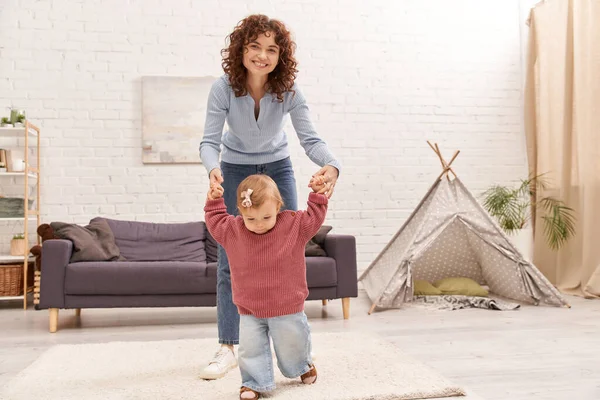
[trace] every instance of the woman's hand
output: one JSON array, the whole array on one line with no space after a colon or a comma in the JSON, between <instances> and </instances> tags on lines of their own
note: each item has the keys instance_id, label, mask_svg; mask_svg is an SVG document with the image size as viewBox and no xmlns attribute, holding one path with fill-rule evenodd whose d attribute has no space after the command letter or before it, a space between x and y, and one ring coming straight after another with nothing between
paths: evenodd
<instances>
[{"instance_id":1,"label":"woman's hand","mask_svg":"<svg viewBox=\"0 0 600 400\"><path fill-rule=\"evenodd\" d=\"M215 200L221 198L223 195L224 191L223 187L219 184L211 185L208 194L208 198L211 200Z\"/></svg>"},{"instance_id":2,"label":"woman's hand","mask_svg":"<svg viewBox=\"0 0 600 400\"><path fill-rule=\"evenodd\" d=\"M210 178L210 185L211 189L214 185L219 185L223 183L224 179L223 179L221 170L219 168L215 168L213 169L212 169L209 176Z\"/></svg>"},{"instance_id":3,"label":"woman's hand","mask_svg":"<svg viewBox=\"0 0 600 400\"><path fill-rule=\"evenodd\" d=\"M325 194L329 199L332 196L339 173L338 169L330 165L326 165L321 168L318 172L313 175L313 178L320 176L323 176L325 181L324 186L316 193ZM309 182L309 188L311 185Z\"/></svg>"}]
</instances>

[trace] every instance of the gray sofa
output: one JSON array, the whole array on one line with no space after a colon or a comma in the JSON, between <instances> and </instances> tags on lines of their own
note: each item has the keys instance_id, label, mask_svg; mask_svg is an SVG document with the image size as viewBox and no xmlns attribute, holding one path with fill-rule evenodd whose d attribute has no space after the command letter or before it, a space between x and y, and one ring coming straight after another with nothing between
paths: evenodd
<instances>
[{"instance_id":1,"label":"gray sofa","mask_svg":"<svg viewBox=\"0 0 600 400\"><path fill-rule=\"evenodd\" d=\"M202 221L186 223L154 223L116 220L103 218L108 224L121 254L120 260L70 262L73 251L73 241L60 239L45 240L42 247L41 268L40 301L37 309L50 309L50 332L56 332L58 325L58 309L75 309L78 315L83 308L164 307L216 307L216 245ZM342 299L344 319L349 318L349 299L357 296L357 271L355 238L349 235L327 234L324 238L323 247L327 256L306 257L309 292L308 300L317 300Z\"/></svg>"}]
</instances>

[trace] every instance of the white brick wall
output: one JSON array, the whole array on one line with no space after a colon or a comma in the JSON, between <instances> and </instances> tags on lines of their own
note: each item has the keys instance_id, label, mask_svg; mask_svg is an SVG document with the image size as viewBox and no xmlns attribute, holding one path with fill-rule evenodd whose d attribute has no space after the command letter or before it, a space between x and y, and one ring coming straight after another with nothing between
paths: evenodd
<instances>
[{"instance_id":1,"label":"white brick wall","mask_svg":"<svg viewBox=\"0 0 600 400\"><path fill-rule=\"evenodd\" d=\"M148 221L186 221L202 218L207 182L204 166L145 165L141 164L140 75L213 75L221 73L219 52L229 31L242 18L251 12L262 12L285 21L297 37L300 82L310 103L318 130L345 165L326 221L339 232L357 235L360 269L365 268L405 220L440 171L439 161L424 141L437 141L448 158L456 148L462 150L454 168L470 189L478 193L489 184L522 178L527 170L521 119L521 29L523 14L519 0L473 0L347 1L337 0L229 1L138 0L74 1L4 0L0 10L0 108L13 106L26 109L29 117L43 128L43 222L59 221L85 223L97 215ZM290 134L301 199L306 197L305 181L318 169L306 158L291 129ZM2 247L7 251L7 229L4 223Z\"/></svg>"}]
</instances>

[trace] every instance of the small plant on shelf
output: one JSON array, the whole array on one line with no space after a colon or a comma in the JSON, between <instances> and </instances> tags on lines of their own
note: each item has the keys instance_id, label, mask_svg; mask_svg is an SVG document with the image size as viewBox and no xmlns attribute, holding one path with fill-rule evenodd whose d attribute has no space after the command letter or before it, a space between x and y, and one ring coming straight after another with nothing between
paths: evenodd
<instances>
[{"instance_id":1,"label":"small plant on shelf","mask_svg":"<svg viewBox=\"0 0 600 400\"><path fill-rule=\"evenodd\" d=\"M0 121L0 126L3 127L10 125L12 125L7 117L2 117Z\"/></svg>"},{"instance_id":2,"label":"small plant on shelf","mask_svg":"<svg viewBox=\"0 0 600 400\"><path fill-rule=\"evenodd\" d=\"M26 119L24 114L18 114L16 118L16 120L14 124L15 127L20 127L24 126L24 124Z\"/></svg>"},{"instance_id":3,"label":"small plant on shelf","mask_svg":"<svg viewBox=\"0 0 600 400\"><path fill-rule=\"evenodd\" d=\"M25 235L22 233L21 233L13 235L11 242L10 250L10 254L13 256L24 256L25 254Z\"/></svg>"}]
</instances>

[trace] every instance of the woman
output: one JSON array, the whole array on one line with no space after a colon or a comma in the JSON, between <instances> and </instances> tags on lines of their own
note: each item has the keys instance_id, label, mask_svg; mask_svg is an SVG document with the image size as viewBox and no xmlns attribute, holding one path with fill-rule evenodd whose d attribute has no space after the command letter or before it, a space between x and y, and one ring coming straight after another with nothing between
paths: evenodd
<instances>
[{"instance_id":1,"label":"woman","mask_svg":"<svg viewBox=\"0 0 600 400\"><path fill-rule=\"evenodd\" d=\"M224 75L214 83L209 94L204 135L200 145L200 156L210 176L210 185L221 184L224 189L224 198L228 213L238 215L236 189L243 179L254 174L266 174L276 182L284 202L283 209L297 210L296 182L290 157L286 134L283 129L288 113L307 156L316 164L322 167L314 174L324 176L326 186L319 192L331 197L339 174L340 165L323 140L319 138L310 119L308 106L304 97L295 83L297 62L294 57L295 45L288 30L281 22L262 15L252 15L241 21L229 36L229 46L222 51ZM238 366L233 347L239 342L239 317L237 309L232 300L230 273L227 255L220 245L218 251L217 284L217 316L220 348L199 376L205 379L219 379ZM225 120L228 124L228 131L223 134ZM221 164L218 159L222 146Z\"/></svg>"}]
</instances>

